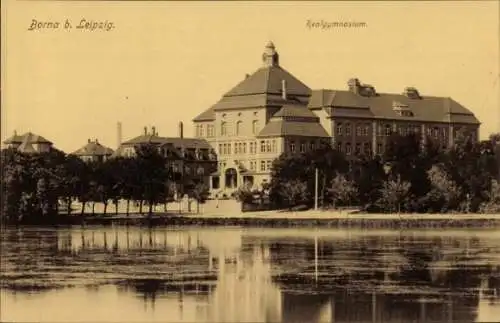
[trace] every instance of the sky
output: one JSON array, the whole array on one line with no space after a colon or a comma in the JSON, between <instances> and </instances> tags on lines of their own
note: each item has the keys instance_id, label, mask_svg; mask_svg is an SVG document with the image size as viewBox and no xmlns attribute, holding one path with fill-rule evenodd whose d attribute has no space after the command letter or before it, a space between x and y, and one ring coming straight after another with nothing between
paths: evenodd
<instances>
[{"instance_id":1,"label":"sky","mask_svg":"<svg viewBox=\"0 0 500 323\"><path fill-rule=\"evenodd\" d=\"M500 132L500 115L499 44L500 34L498 1L388 2L381 1L363 2L239 2L87 1L44 1L2 0L1 141L14 134L31 131L52 141L57 148L70 153L76 150L92 138L114 149L117 144L117 122L121 122L124 141L141 134L145 126L155 126L161 136L177 136L179 120L185 124L185 136L193 136L192 119L216 102L226 92L262 65L261 56L267 41L273 41L280 56L280 64L312 89L347 89L347 79L354 77L374 86L379 93L401 93L406 86L415 86L422 95L451 97L475 113L481 122L481 137L486 138L491 132ZM114 28L107 30L76 29L82 19L93 22L113 23ZM324 28L313 26L322 22L364 22L366 27ZM34 20L38 22L61 22L60 27L29 30ZM66 19L73 25L72 29L64 29Z\"/></svg>"}]
</instances>

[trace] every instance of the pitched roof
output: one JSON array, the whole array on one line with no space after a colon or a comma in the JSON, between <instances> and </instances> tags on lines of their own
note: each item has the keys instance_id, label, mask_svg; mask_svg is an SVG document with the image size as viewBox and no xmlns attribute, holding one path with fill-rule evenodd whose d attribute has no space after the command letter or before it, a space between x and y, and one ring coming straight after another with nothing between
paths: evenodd
<instances>
[{"instance_id":1,"label":"pitched roof","mask_svg":"<svg viewBox=\"0 0 500 323\"><path fill-rule=\"evenodd\" d=\"M25 141L28 143L32 144L45 143L51 144L53 143L43 137L32 133L33 132L27 132L26 134L20 135L15 134L11 137L4 141L5 144L21 144Z\"/></svg>"},{"instance_id":2,"label":"pitched roof","mask_svg":"<svg viewBox=\"0 0 500 323\"><path fill-rule=\"evenodd\" d=\"M449 122L479 124L480 123L473 113L451 98L445 97L423 96L419 99L412 99L402 94L380 93L375 96L361 96L349 91L325 90L317 90L312 92L308 107L313 110L320 108L324 108L330 117L365 117L396 120L410 120L432 122ZM392 105L396 102L408 106L414 116L410 117L401 116L395 112Z\"/></svg>"},{"instance_id":3,"label":"pitched roof","mask_svg":"<svg viewBox=\"0 0 500 323\"><path fill-rule=\"evenodd\" d=\"M312 111L308 110L306 106L296 105L285 105L275 114L259 133L257 137L286 136L318 137L330 137L322 126L319 119Z\"/></svg>"},{"instance_id":4,"label":"pitched roof","mask_svg":"<svg viewBox=\"0 0 500 323\"><path fill-rule=\"evenodd\" d=\"M306 106L298 105L284 105L277 113L273 115L273 118L290 118L288 117L298 118L313 119L319 121L319 119L312 111L308 110Z\"/></svg>"},{"instance_id":5,"label":"pitched roof","mask_svg":"<svg viewBox=\"0 0 500 323\"><path fill-rule=\"evenodd\" d=\"M170 144L176 147L191 148L211 149L210 143L203 139L190 138L168 137L162 137L155 135L149 134L147 135L141 135L127 141L122 144L125 145L130 145L145 144L149 143L161 145L164 144Z\"/></svg>"},{"instance_id":6,"label":"pitched roof","mask_svg":"<svg viewBox=\"0 0 500 323\"><path fill-rule=\"evenodd\" d=\"M214 105L203 112L193 119L193 121L211 121L215 120L215 116Z\"/></svg>"},{"instance_id":7,"label":"pitched roof","mask_svg":"<svg viewBox=\"0 0 500 323\"><path fill-rule=\"evenodd\" d=\"M112 155L114 151L110 148L104 146L98 142L96 141L89 141L86 145L71 154L81 156L107 156Z\"/></svg>"},{"instance_id":8,"label":"pitched roof","mask_svg":"<svg viewBox=\"0 0 500 323\"><path fill-rule=\"evenodd\" d=\"M271 66L265 66L258 69L239 83L229 91L214 105L193 119L193 121L211 121L215 119L215 111L252 107L259 107L271 105L282 105L286 103L294 103L292 102L307 104L308 98L311 94L311 89L279 65L273 65ZM285 101L282 96L282 81L285 81L287 98Z\"/></svg>"},{"instance_id":9,"label":"pitched roof","mask_svg":"<svg viewBox=\"0 0 500 323\"><path fill-rule=\"evenodd\" d=\"M323 127L318 123L310 123L304 122L288 121L280 119L271 121L261 130L257 137L277 137L290 136L313 137L329 137L329 136Z\"/></svg>"},{"instance_id":10,"label":"pitched roof","mask_svg":"<svg viewBox=\"0 0 500 323\"><path fill-rule=\"evenodd\" d=\"M251 75L246 78L225 94L225 97L250 95L255 94L276 94L281 95L282 91L282 80L286 81L286 89L287 95L298 96L309 96L311 92L310 88L280 66L266 66L260 68Z\"/></svg>"}]
</instances>

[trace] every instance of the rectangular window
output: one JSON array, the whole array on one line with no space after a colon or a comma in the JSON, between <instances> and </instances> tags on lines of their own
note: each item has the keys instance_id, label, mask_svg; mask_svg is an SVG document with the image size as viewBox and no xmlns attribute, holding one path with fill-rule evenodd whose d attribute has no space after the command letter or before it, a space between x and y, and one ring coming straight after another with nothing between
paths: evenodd
<instances>
[{"instance_id":1,"label":"rectangular window","mask_svg":"<svg viewBox=\"0 0 500 323\"><path fill-rule=\"evenodd\" d=\"M360 125L357 125L356 128L356 136L361 136L362 134L362 129Z\"/></svg>"},{"instance_id":2,"label":"rectangular window","mask_svg":"<svg viewBox=\"0 0 500 323\"><path fill-rule=\"evenodd\" d=\"M346 155L350 155L352 151L351 150L351 145L350 143L346 143L345 148Z\"/></svg>"},{"instance_id":3,"label":"rectangular window","mask_svg":"<svg viewBox=\"0 0 500 323\"><path fill-rule=\"evenodd\" d=\"M347 122L345 129L346 136L350 136L351 134L351 125L348 123Z\"/></svg>"},{"instance_id":4,"label":"rectangular window","mask_svg":"<svg viewBox=\"0 0 500 323\"><path fill-rule=\"evenodd\" d=\"M268 140L266 140L266 152L269 152L267 153L271 152L271 142Z\"/></svg>"},{"instance_id":5,"label":"rectangular window","mask_svg":"<svg viewBox=\"0 0 500 323\"><path fill-rule=\"evenodd\" d=\"M203 125L200 125L200 130L199 128L200 133L199 136L202 137L204 136L204 129Z\"/></svg>"},{"instance_id":6,"label":"rectangular window","mask_svg":"<svg viewBox=\"0 0 500 323\"><path fill-rule=\"evenodd\" d=\"M293 154L296 150L295 143L293 142L291 142L290 145L290 150Z\"/></svg>"},{"instance_id":7,"label":"rectangular window","mask_svg":"<svg viewBox=\"0 0 500 323\"><path fill-rule=\"evenodd\" d=\"M243 144L243 153L246 154L247 148L247 144L245 141Z\"/></svg>"},{"instance_id":8,"label":"rectangular window","mask_svg":"<svg viewBox=\"0 0 500 323\"><path fill-rule=\"evenodd\" d=\"M260 152L263 153L265 152L265 141L261 141L260 144Z\"/></svg>"},{"instance_id":9,"label":"rectangular window","mask_svg":"<svg viewBox=\"0 0 500 323\"><path fill-rule=\"evenodd\" d=\"M341 137L342 133L342 123L338 123L337 126L337 135L340 135Z\"/></svg>"},{"instance_id":10,"label":"rectangular window","mask_svg":"<svg viewBox=\"0 0 500 323\"><path fill-rule=\"evenodd\" d=\"M383 148L382 144L380 143L378 143L377 146L377 152L378 154L382 154Z\"/></svg>"},{"instance_id":11,"label":"rectangular window","mask_svg":"<svg viewBox=\"0 0 500 323\"><path fill-rule=\"evenodd\" d=\"M370 126L369 124L365 124L364 128L363 126L363 131L362 135L364 136L368 136L369 132Z\"/></svg>"},{"instance_id":12,"label":"rectangular window","mask_svg":"<svg viewBox=\"0 0 500 323\"><path fill-rule=\"evenodd\" d=\"M355 152L358 156L361 152L361 143L356 143L355 148Z\"/></svg>"},{"instance_id":13,"label":"rectangular window","mask_svg":"<svg viewBox=\"0 0 500 323\"><path fill-rule=\"evenodd\" d=\"M385 127L385 136L390 136L392 132L392 126L388 124L386 124Z\"/></svg>"},{"instance_id":14,"label":"rectangular window","mask_svg":"<svg viewBox=\"0 0 500 323\"><path fill-rule=\"evenodd\" d=\"M223 149L223 145L221 144L219 144L219 154L223 155L224 153Z\"/></svg>"},{"instance_id":15,"label":"rectangular window","mask_svg":"<svg viewBox=\"0 0 500 323\"><path fill-rule=\"evenodd\" d=\"M337 144L337 151L342 152L343 151L342 148L342 144L343 143L339 142Z\"/></svg>"},{"instance_id":16,"label":"rectangular window","mask_svg":"<svg viewBox=\"0 0 500 323\"><path fill-rule=\"evenodd\" d=\"M269 171L271 170L272 166L272 160L267 160L266 163L266 170Z\"/></svg>"},{"instance_id":17,"label":"rectangular window","mask_svg":"<svg viewBox=\"0 0 500 323\"><path fill-rule=\"evenodd\" d=\"M260 163L260 169L261 171L265 171L266 169L266 163L263 159Z\"/></svg>"},{"instance_id":18,"label":"rectangular window","mask_svg":"<svg viewBox=\"0 0 500 323\"><path fill-rule=\"evenodd\" d=\"M277 145L276 140L272 140L272 152L277 152Z\"/></svg>"},{"instance_id":19,"label":"rectangular window","mask_svg":"<svg viewBox=\"0 0 500 323\"><path fill-rule=\"evenodd\" d=\"M305 143L301 143L300 146L300 151L301 153L305 152L306 147Z\"/></svg>"},{"instance_id":20,"label":"rectangular window","mask_svg":"<svg viewBox=\"0 0 500 323\"><path fill-rule=\"evenodd\" d=\"M309 147L309 148L312 152L315 148L314 142L310 142Z\"/></svg>"},{"instance_id":21,"label":"rectangular window","mask_svg":"<svg viewBox=\"0 0 500 323\"><path fill-rule=\"evenodd\" d=\"M365 141L363 149L364 153L364 154L369 155L371 151L371 147L370 143L366 142Z\"/></svg>"}]
</instances>

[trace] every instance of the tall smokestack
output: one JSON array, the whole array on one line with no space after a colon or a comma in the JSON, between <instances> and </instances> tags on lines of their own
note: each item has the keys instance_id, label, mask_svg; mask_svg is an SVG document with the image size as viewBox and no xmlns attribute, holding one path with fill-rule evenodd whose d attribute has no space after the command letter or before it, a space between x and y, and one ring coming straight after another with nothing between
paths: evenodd
<instances>
[{"instance_id":1,"label":"tall smokestack","mask_svg":"<svg viewBox=\"0 0 500 323\"><path fill-rule=\"evenodd\" d=\"M148 133L147 127L144 127L144 135L147 135Z\"/></svg>"},{"instance_id":2,"label":"tall smokestack","mask_svg":"<svg viewBox=\"0 0 500 323\"><path fill-rule=\"evenodd\" d=\"M118 122L117 125L117 147L120 147L122 143L122 126L121 122Z\"/></svg>"},{"instance_id":3,"label":"tall smokestack","mask_svg":"<svg viewBox=\"0 0 500 323\"><path fill-rule=\"evenodd\" d=\"M181 138L182 140L183 136L183 122L179 122L179 127L178 125L179 129L179 138Z\"/></svg>"},{"instance_id":4,"label":"tall smokestack","mask_svg":"<svg viewBox=\"0 0 500 323\"><path fill-rule=\"evenodd\" d=\"M282 80L282 98L285 100L287 100L287 93L286 84L286 80Z\"/></svg>"},{"instance_id":5,"label":"tall smokestack","mask_svg":"<svg viewBox=\"0 0 500 323\"><path fill-rule=\"evenodd\" d=\"M154 136L158 135L156 133L156 128L154 125L152 128L152 135Z\"/></svg>"}]
</instances>

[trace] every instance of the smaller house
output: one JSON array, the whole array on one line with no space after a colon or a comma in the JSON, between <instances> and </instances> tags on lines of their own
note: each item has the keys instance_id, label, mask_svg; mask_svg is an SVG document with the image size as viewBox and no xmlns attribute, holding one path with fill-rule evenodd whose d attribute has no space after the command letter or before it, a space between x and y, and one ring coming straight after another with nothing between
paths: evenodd
<instances>
[{"instance_id":1,"label":"smaller house","mask_svg":"<svg viewBox=\"0 0 500 323\"><path fill-rule=\"evenodd\" d=\"M80 157L83 161L90 162L92 161L97 162L101 162L106 160L113 155L114 151L112 149L105 146L99 143L97 139L94 140L88 139L88 143L84 146L71 154Z\"/></svg>"},{"instance_id":2,"label":"smaller house","mask_svg":"<svg viewBox=\"0 0 500 323\"><path fill-rule=\"evenodd\" d=\"M22 135L18 135L15 130L14 135L3 142L8 148L12 148L16 149L20 152L25 153L41 153L48 152L52 149L53 143L41 136L35 134L31 132L28 132Z\"/></svg>"},{"instance_id":3,"label":"smaller house","mask_svg":"<svg viewBox=\"0 0 500 323\"><path fill-rule=\"evenodd\" d=\"M118 149L114 152L113 156L130 157L134 157L136 153L136 148L141 145L148 144L156 146L158 150L167 160L167 167L171 173L173 179L178 185L178 191L182 194L191 189L199 183L203 183L209 187L209 175L217 169L217 156L208 142L204 139L190 138L183 137L183 127L182 122L179 125L179 137L160 137L155 127L152 127L150 132L146 127L143 134L122 143Z\"/></svg>"}]
</instances>

